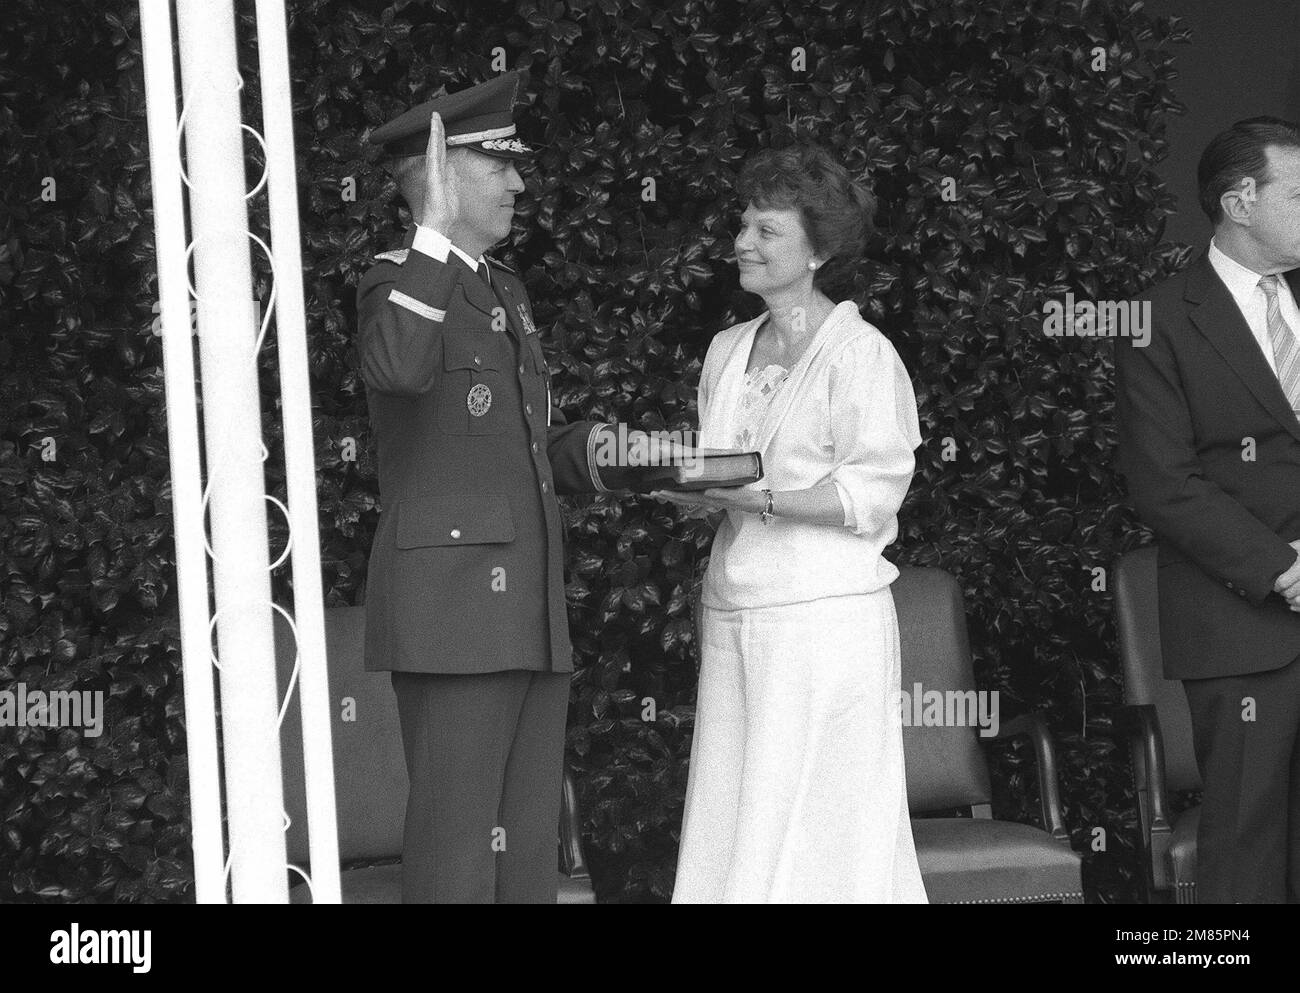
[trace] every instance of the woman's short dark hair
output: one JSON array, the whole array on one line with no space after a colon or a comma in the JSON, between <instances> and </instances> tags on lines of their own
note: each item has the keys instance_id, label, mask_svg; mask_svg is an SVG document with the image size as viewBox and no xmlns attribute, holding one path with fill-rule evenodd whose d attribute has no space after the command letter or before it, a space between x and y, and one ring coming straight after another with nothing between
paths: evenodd
<instances>
[{"instance_id":1,"label":"woman's short dark hair","mask_svg":"<svg viewBox=\"0 0 1300 993\"><path fill-rule=\"evenodd\" d=\"M742 167L738 182L738 191L742 201L759 209L793 209L799 213L805 233L817 256L826 260L814 276L814 284L821 288L839 283L861 260L867 236L871 233L876 201L865 186L854 180L846 168L823 147L813 143L800 143L780 149L766 149L751 156Z\"/></svg>"},{"instance_id":2,"label":"woman's short dark hair","mask_svg":"<svg viewBox=\"0 0 1300 993\"><path fill-rule=\"evenodd\" d=\"M1253 177L1259 186L1269 181L1266 148L1271 145L1300 149L1300 125L1275 117L1262 116L1239 121L1213 138L1200 157L1197 172L1199 201L1202 209L1214 225L1222 219L1221 197L1227 191L1237 186L1247 177Z\"/></svg>"}]
</instances>

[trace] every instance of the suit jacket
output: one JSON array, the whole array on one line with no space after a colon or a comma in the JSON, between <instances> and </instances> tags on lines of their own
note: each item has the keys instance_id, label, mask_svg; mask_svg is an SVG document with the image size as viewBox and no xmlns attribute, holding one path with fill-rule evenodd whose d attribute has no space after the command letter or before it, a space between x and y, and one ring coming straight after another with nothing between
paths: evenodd
<instances>
[{"instance_id":1,"label":"suit jacket","mask_svg":"<svg viewBox=\"0 0 1300 993\"><path fill-rule=\"evenodd\" d=\"M1134 347L1128 338L1115 338L1120 466L1137 512L1158 536L1158 602L1165 677L1189 680L1277 669L1300 656L1300 619L1271 585L1297 558L1288 541L1300 538L1300 424L1233 298L1204 253L1195 263L1140 298L1151 302L1151 337L1147 348ZM1300 269L1285 274L1292 291L1300 297ZM1255 461L1243 459L1247 438L1255 440Z\"/></svg>"},{"instance_id":2,"label":"suit jacket","mask_svg":"<svg viewBox=\"0 0 1300 993\"><path fill-rule=\"evenodd\" d=\"M523 284L511 270L491 260L492 289L453 252L445 263L413 248L413 227L402 250L382 254L358 288L360 366L377 445L382 513L370 555L366 600L366 669L438 673L476 673L515 669L568 672L573 668L564 597L562 545L563 521L556 494L608 491L593 456L605 425L597 423L553 424L549 400L549 375Z\"/></svg>"}]
</instances>

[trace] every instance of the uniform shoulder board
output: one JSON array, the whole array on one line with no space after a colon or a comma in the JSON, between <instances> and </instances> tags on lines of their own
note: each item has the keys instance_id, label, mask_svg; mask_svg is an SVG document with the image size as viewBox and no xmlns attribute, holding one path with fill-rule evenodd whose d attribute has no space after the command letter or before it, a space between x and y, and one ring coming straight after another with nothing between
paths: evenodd
<instances>
[{"instance_id":1,"label":"uniform shoulder board","mask_svg":"<svg viewBox=\"0 0 1300 993\"><path fill-rule=\"evenodd\" d=\"M488 262L496 267L512 274L516 274L514 270L500 261L492 257L485 256Z\"/></svg>"},{"instance_id":2,"label":"uniform shoulder board","mask_svg":"<svg viewBox=\"0 0 1300 993\"><path fill-rule=\"evenodd\" d=\"M409 253L408 249L403 248L377 254L375 257L376 260L388 261L400 265L404 263Z\"/></svg>"}]
</instances>

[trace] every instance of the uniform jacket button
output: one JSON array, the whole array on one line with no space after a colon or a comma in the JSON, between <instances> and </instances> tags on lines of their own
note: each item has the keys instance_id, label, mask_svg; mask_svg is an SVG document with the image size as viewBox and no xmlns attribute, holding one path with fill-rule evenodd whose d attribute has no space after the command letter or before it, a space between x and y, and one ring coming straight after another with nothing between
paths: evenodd
<instances>
[{"instance_id":1,"label":"uniform jacket button","mask_svg":"<svg viewBox=\"0 0 1300 993\"><path fill-rule=\"evenodd\" d=\"M532 409L531 404L525 404L525 412L528 416L532 414Z\"/></svg>"},{"instance_id":2,"label":"uniform jacket button","mask_svg":"<svg viewBox=\"0 0 1300 993\"><path fill-rule=\"evenodd\" d=\"M525 368L523 364L520 364L518 368L519 374L522 377L525 373Z\"/></svg>"},{"instance_id":3,"label":"uniform jacket button","mask_svg":"<svg viewBox=\"0 0 1300 993\"><path fill-rule=\"evenodd\" d=\"M480 355L475 355L473 360L476 365L480 365L482 360Z\"/></svg>"},{"instance_id":4,"label":"uniform jacket button","mask_svg":"<svg viewBox=\"0 0 1300 993\"><path fill-rule=\"evenodd\" d=\"M461 536L461 529L452 529L450 532L450 537L454 539L459 539Z\"/></svg>"},{"instance_id":5,"label":"uniform jacket button","mask_svg":"<svg viewBox=\"0 0 1300 993\"><path fill-rule=\"evenodd\" d=\"M541 484L542 493L546 493L548 490L548 484L545 480Z\"/></svg>"},{"instance_id":6,"label":"uniform jacket button","mask_svg":"<svg viewBox=\"0 0 1300 993\"><path fill-rule=\"evenodd\" d=\"M531 450L534 454L538 454L538 445L535 441L531 443Z\"/></svg>"}]
</instances>

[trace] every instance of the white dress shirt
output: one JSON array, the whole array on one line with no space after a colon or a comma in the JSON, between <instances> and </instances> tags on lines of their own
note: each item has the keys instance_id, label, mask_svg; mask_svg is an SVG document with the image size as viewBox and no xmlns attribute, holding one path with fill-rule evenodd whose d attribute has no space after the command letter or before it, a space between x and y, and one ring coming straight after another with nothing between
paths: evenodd
<instances>
[{"instance_id":1,"label":"white dress shirt","mask_svg":"<svg viewBox=\"0 0 1300 993\"><path fill-rule=\"evenodd\" d=\"M477 261L451 242L447 236L431 228L417 225L416 232L412 245L413 249L445 263L450 252L455 252L473 271L478 272L479 263L486 265L486 261L481 254Z\"/></svg>"},{"instance_id":2,"label":"white dress shirt","mask_svg":"<svg viewBox=\"0 0 1300 993\"><path fill-rule=\"evenodd\" d=\"M1225 254L1212 238L1208 253L1210 263L1231 294L1264 355L1271 370L1277 375L1276 360L1267 328L1267 302L1263 289L1258 285L1262 275L1242 265ZM1280 274L1277 283L1280 315L1295 335L1300 336L1300 312L1286 280Z\"/></svg>"}]
</instances>

